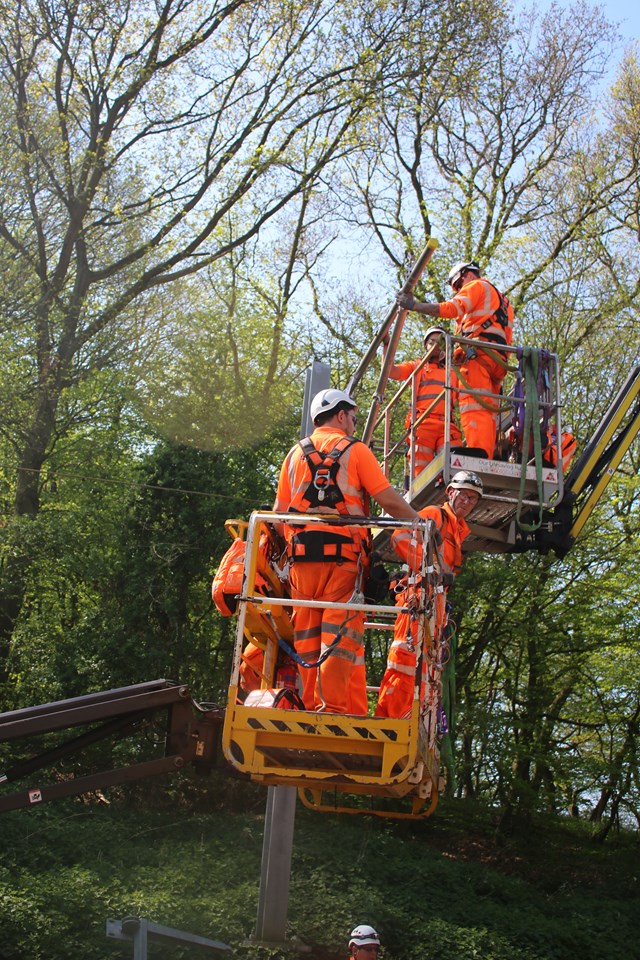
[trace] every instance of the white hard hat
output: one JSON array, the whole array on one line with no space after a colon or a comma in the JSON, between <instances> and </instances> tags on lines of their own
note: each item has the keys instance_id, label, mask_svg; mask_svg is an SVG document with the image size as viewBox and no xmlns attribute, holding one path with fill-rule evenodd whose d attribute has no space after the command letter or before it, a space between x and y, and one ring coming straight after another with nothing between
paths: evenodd
<instances>
[{"instance_id":1,"label":"white hard hat","mask_svg":"<svg viewBox=\"0 0 640 960\"><path fill-rule=\"evenodd\" d=\"M424 337L424 345L426 350L428 342L437 342L439 346L442 346L441 338L446 335L446 331L441 327L436 326L428 329Z\"/></svg>"},{"instance_id":2,"label":"white hard hat","mask_svg":"<svg viewBox=\"0 0 640 960\"><path fill-rule=\"evenodd\" d=\"M459 490L464 489L473 491L477 493L482 497L483 493L483 482L480 476L474 472L462 470L456 473L451 479L446 489L454 489Z\"/></svg>"},{"instance_id":3,"label":"white hard hat","mask_svg":"<svg viewBox=\"0 0 640 960\"><path fill-rule=\"evenodd\" d=\"M455 290L458 282L464 272L468 270L476 273L480 276L480 267L476 262L471 261L469 262L461 262L452 267L449 273L448 282Z\"/></svg>"},{"instance_id":4,"label":"white hard hat","mask_svg":"<svg viewBox=\"0 0 640 960\"><path fill-rule=\"evenodd\" d=\"M380 945L380 939L378 934L372 926L363 924L355 927L350 935L349 948L353 946L363 946L369 944L373 944Z\"/></svg>"},{"instance_id":5,"label":"white hard hat","mask_svg":"<svg viewBox=\"0 0 640 960\"><path fill-rule=\"evenodd\" d=\"M442 331L438 329L432 329L426 333L423 341L425 349L431 344L435 344L441 348L440 338L442 334Z\"/></svg>"},{"instance_id":6,"label":"white hard hat","mask_svg":"<svg viewBox=\"0 0 640 960\"><path fill-rule=\"evenodd\" d=\"M341 403L346 403L350 406L356 408L357 406L356 401L345 392L338 389L326 389L316 394L311 401L310 410L311 421L315 421L316 417L323 413L328 413L335 409Z\"/></svg>"}]
</instances>

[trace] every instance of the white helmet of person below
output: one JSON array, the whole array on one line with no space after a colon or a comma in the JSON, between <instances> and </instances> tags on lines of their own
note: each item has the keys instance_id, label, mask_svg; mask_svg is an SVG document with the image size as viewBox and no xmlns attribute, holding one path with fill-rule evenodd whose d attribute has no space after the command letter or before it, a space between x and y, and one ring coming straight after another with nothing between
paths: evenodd
<instances>
[{"instance_id":1,"label":"white helmet of person below","mask_svg":"<svg viewBox=\"0 0 640 960\"><path fill-rule=\"evenodd\" d=\"M481 272L479 265L474 261L470 261L468 262L461 262L452 267L449 273L448 280L449 285L455 290L456 290L463 275L467 270L476 273L479 277Z\"/></svg>"},{"instance_id":2,"label":"white helmet of person below","mask_svg":"<svg viewBox=\"0 0 640 960\"><path fill-rule=\"evenodd\" d=\"M451 489L456 490L467 490L472 491L478 494L481 498L483 494L483 481L479 475L472 471L458 471L451 479L446 488L447 492Z\"/></svg>"},{"instance_id":3,"label":"white helmet of person below","mask_svg":"<svg viewBox=\"0 0 640 960\"><path fill-rule=\"evenodd\" d=\"M380 939L376 930L370 925L363 924L355 927L350 934L349 947L360 947L370 945L380 946Z\"/></svg>"},{"instance_id":4,"label":"white helmet of person below","mask_svg":"<svg viewBox=\"0 0 640 960\"><path fill-rule=\"evenodd\" d=\"M345 392L338 389L325 389L316 394L311 401L310 410L311 421L315 421L316 417L322 414L331 412L342 403L348 404L350 407L357 408L356 401Z\"/></svg>"}]
</instances>

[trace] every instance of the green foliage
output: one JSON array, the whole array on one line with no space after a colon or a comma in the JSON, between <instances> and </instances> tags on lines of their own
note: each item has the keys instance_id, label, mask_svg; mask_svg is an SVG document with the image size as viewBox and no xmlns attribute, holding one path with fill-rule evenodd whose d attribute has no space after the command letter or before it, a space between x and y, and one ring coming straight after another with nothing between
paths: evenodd
<instances>
[{"instance_id":1,"label":"green foliage","mask_svg":"<svg viewBox=\"0 0 640 960\"><path fill-rule=\"evenodd\" d=\"M593 960L605 955L612 960L626 960L638 934L638 879L634 870L635 848L624 835L608 853L590 846L586 830L540 821L507 847L494 845L491 818L477 806L449 804L426 823L395 826L366 818L333 819L298 809L289 902L289 933L311 945L310 960L332 960L345 956L345 937L356 922L372 922L382 935L385 960L468 960L480 956L493 960ZM244 942L251 934L257 907L263 824L261 815L187 812L179 807L162 813L128 809L116 804L98 809L70 804L4 815L8 846L0 871L3 957L57 960L85 960L128 955L131 946L105 940L105 920L135 915L228 942L239 960L248 960L264 952ZM172 950L166 956L190 956L189 951ZM256 791L258 803L264 802L264 792ZM149 956L166 955L155 947ZM284 955L272 948L270 956Z\"/></svg>"},{"instance_id":2,"label":"green foliage","mask_svg":"<svg viewBox=\"0 0 640 960\"><path fill-rule=\"evenodd\" d=\"M637 482L622 479L612 486L612 502L602 508L604 513L620 512L625 521L596 522L565 560L537 556L473 557L465 565L452 594L458 613L461 641L457 666L460 710L458 771L461 791L468 796L486 794L502 804L516 804L521 810L546 809L558 812L593 803L605 783L631 823L635 822L640 786L635 758L639 688L635 659L638 625L638 589L627 573L635 565L638 546ZM620 496L627 506L622 512L614 506Z\"/></svg>"},{"instance_id":3,"label":"green foliage","mask_svg":"<svg viewBox=\"0 0 640 960\"><path fill-rule=\"evenodd\" d=\"M159 435L177 444L189 444L201 450L225 452L259 446L266 437L287 426L300 406L305 368L309 364L308 339L288 314L291 293L276 276L278 262L238 264L233 257L208 270L207 280L197 278L182 290L180 323L168 326L137 387L138 401L146 419ZM294 246L281 253L295 270L297 251Z\"/></svg>"},{"instance_id":4,"label":"green foliage","mask_svg":"<svg viewBox=\"0 0 640 960\"><path fill-rule=\"evenodd\" d=\"M124 0L108 19L100 5L84 4L81 18L28 0L18 9L5 2L0 20L0 115L7 133L0 146L0 678L5 707L17 707L166 675L187 682L200 699L224 698L234 624L212 614L208 582L227 544L223 521L272 500L278 464L297 433L303 370L312 355L332 363L332 383L344 386L376 330L410 259L432 231L441 241L419 291L430 298L443 294L449 261L476 255L496 282L503 279L517 308L516 340L554 348L563 363L563 412L582 445L627 374L637 336L638 64L629 53L596 126L586 108L603 100L599 85L610 31L600 12L579 8L511 21L509 9L498 3L314 3L239 3L199 15L191 2L149 20L147 5ZM460 631L457 763L461 795L497 802L508 815L570 809L592 815L603 831L640 819L638 756L638 449L636 444L574 551L564 561L535 557L475 557L468 562L454 590ZM401 356L413 356L425 326L414 317L402 333ZM505 946L479 925L465 949L489 953ZM163 50L154 63L141 61L148 29ZM375 386L377 358L361 384L362 413ZM366 651L373 676L387 653L381 644Z\"/></svg>"},{"instance_id":5,"label":"green foliage","mask_svg":"<svg viewBox=\"0 0 640 960\"><path fill-rule=\"evenodd\" d=\"M84 465L91 475L74 474L59 482L36 518L25 518L8 530L15 547L30 557L27 595L20 624L14 635L10 661L14 707L165 676L193 685L194 695L210 699L225 694L231 647L231 627L214 612L209 594L212 573L230 542L223 525L228 517L246 518L254 505L273 501L276 475L273 462L282 456L277 439L256 448L224 454L163 442L128 466L118 482L112 462L109 476L100 477L101 464Z\"/></svg>"}]
</instances>

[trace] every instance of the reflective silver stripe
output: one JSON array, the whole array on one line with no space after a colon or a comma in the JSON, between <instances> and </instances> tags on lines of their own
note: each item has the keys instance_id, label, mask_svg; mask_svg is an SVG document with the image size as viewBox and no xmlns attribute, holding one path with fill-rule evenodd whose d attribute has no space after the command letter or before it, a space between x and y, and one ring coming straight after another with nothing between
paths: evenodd
<instances>
[{"instance_id":1,"label":"reflective silver stripe","mask_svg":"<svg viewBox=\"0 0 640 960\"><path fill-rule=\"evenodd\" d=\"M352 664L355 664L356 657L355 652L349 650L338 645L331 647L331 653L330 655L347 661ZM325 644L322 644L321 652L324 654L329 649L329 645Z\"/></svg>"},{"instance_id":2,"label":"reflective silver stripe","mask_svg":"<svg viewBox=\"0 0 640 960\"><path fill-rule=\"evenodd\" d=\"M416 453L420 453L429 454L435 455L435 449L424 444L416 443L414 446ZM420 436L419 432L417 436Z\"/></svg>"},{"instance_id":3,"label":"reflective silver stripe","mask_svg":"<svg viewBox=\"0 0 640 960\"><path fill-rule=\"evenodd\" d=\"M395 650L402 649L409 653L415 653L416 643L411 637L407 636L404 640L396 639L392 642L390 649L390 654Z\"/></svg>"},{"instance_id":4,"label":"reflective silver stripe","mask_svg":"<svg viewBox=\"0 0 640 960\"><path fill-rule=\"evenodd\" d=\"M392 540L396 543L401 543L405 541L409 541L410 542L417 546L417 539L415 533L408 530L401 530L393 533Z\"/></svg>"},{"instance_id":5,"label":"reflective silver stripe","mask_svg":"<svg viewBox=\"0 0 640 960\"><path fill-rule=\"evenodd\" d=\"M388 660L387 663L387 670L396 671L394 672L409 676L415 676L415 668L407 665L400 664L394 661Z\"/></svg>"},{"instance_id":6,"label":"reflective silver stripe","mask_svg":"<svg viewBox=\"0 0 640 960\"><path fill-rule=\"evenodd\" d=\"M497 418L498 402L498 397L494 400L488 397L483 397L483 401L488 405L484 406L479 403L468 394L461 393L460 402L460 411L465 413L470 413L483 411L493 418ZM460 366L464 368L466 361Z\"/></svg>"},{"instance_id":7,"label":"reflective silver stripe","mask_svg":"<svg viewBox=\"0 0 640 960\"><path fill-rule=\"evenodd\" d=\"M321 636L321 631L320 626L316 626L303 630L294 630L294 637L296 641L300 640L309 639Z\"/></svg>"},{"instance_id":8,"label":"reflective silver stripe","mask_svg":"<svg viewBox=\"0 0 640 960\"><path fill-rule=\"evenodd\" d=\"M298 647L296 651L299 655L303 657L306 661L311 662L317 661L320 657L321 652L319 648L307 649L303 647Z\"/></svg>"},{"instance_id":9,"label":"reflective silver stripe","mask_svg":"<svg viewBox=\"0 0 640 960\"><path fill-rule=\"evenodd\" d=\"M460 301L465 301L468 305L461 321L463 335L471 339L475 338L481 339L488 333L497 335L506 342L505 329L492 318L500 305L500 300L497 290L498 303L497 307L492 307L492 303L494 288L486 280L479 280L483 285L485 294L482 306L473 311L471 309L471 300L467 297L460 297ZM492 321L490 326L482 327L486 320Z\"/></svg>"},{"instance_id":10,"label":"reflective silver stripe","mask_svg":"<svg viewBox=\"0 0 640 960\"><path fill-rule=\"evenodd\" d=\"M361 643L364 636L362 632L348 627L341 627L337 624L331 623L323 623L322 630L323 633L337 635L339 632L343 637L347 637Z\"/></svg>"}]
</instances>

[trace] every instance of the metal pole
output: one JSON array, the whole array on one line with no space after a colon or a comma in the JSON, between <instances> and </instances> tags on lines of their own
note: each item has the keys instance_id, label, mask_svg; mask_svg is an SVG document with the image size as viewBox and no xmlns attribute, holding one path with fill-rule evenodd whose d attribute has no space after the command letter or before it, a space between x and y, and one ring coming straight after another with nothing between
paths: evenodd
<instances>
[{"instance_id":1,"label":"metal pole","mask_svg":"<svg viewBox=\"0 0 640 960\"><path fill-rule=\"evenodd\" d=\"M317 392L330 387L330 366L320 361L313 359L311 367L307 368L305 376L305 385L302 416L301 421L300 438L302 439L310 434L313 430L313 425L309 413L311 401Z\"/></svg>"},{"instance_id":2,"label":"metal pole","mask_svg":"<svg viewBox=\"0 0 640 960\"><path fill-rule=\"evenodd\" d=\"M286 932L297 788L285 786L268 787L262 857L258 908L254 940L274 943L285 943ZM310 402L316 393L330 386L330 365L314 360L306 372L303 411L300 436L305 437L314 430L309 415Z\"/></svg>"},{"instance_id":3,"label":"metal pole","mask_svg":"<svg viewBox=\"0 0 640 960\"><path fill-rule=\"evenodd\" d=\"M395 355L402 331L407 312L394 306L385 319L368 352L349 383L348 392L352 391L358 385L368 365L392 327L389 346L384 356L380 374L362 437L363 442L370 444L379 409L383 403L390 370L395 360ZM412 269L402 288L403 293L411 293L418 282L437 247L437 240L430 238Z\"/></svg>"},{"instance_id":4,"label":"metal pole","mask_svg":"<svg viewBox=\"0 0 640 960\"><path fill-rule=\"evenodd\" d=\"M210 952L232 953L232 949L229 945L205 937L155 923L146 919L135 917L126 917L121 921L108 919L106 923L106 935L110 938L133 943L133 960L147 960L148 952L148 941L154 941L169 944L186 944L199 947Z\"/></svg>"},{"instance_id":5,"label":"metal pole","mask_svg":"<svg viewBox=\"0 0 640 960\"><path fill-rule=\"evenodd\" d=\"M148 954L148 929L146 920L141 919L138 929L134 935L134 960L147 960Z\"/></svg>"},{"instance_id":6,"label":"metal pole","mask_svg":"<svg viewBox=\"0 0 640 960\"><path fill-rule=\"evenodd\" d=\"M399 312L398 307L394 304L390 309L358 367L351 378L346 388L346 392L353 395L369 365L375 356L384 339L388 334ZM410 293L419 281L426 266L437 248L437 239L429 238L424 248L413 267L402 288L403 292ZM390 364L393 363L393 355L390 359Z\"/></svg>"},{"instance_id":7,"label":"metal pole","mask_svg":"<svg viewBox=\"0 0 640 960\"><path fill-rule=\"evenodd\" d=\"M261 877L255 937L259 942L284 943L286 938L287 915L297 791L296 787L276 786L268 789L262 857Z\"/></svg>"}]
</instances>

